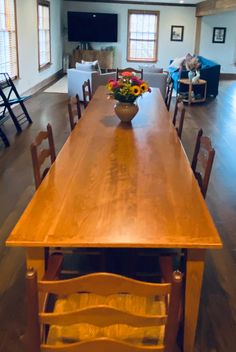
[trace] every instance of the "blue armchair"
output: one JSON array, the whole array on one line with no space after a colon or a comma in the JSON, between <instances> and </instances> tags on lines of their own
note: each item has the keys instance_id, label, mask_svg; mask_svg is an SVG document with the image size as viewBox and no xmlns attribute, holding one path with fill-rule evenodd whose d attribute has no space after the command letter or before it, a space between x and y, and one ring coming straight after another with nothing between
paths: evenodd
<instances>
[{"instance_id":1,"label":"blue armchair","mask_svg":"<svg viewBox=\"0 0 236 352\"><path fill-rule=\"evenodd\" d=\"M212 96L216 97L218 93L219 80L220 76L220 65L201 56L197 56L198 59L201 64L200 73L200 78L206 80L207 82L207 96ZM174 82L174 89L178 92L183 92L187 91L187 87L188 86L179 84L178 80L181 78L188 78L188 71L185 69L180 69L172 67L169 67L169 73L172 78Z\"/></svg>"}]
</instances>

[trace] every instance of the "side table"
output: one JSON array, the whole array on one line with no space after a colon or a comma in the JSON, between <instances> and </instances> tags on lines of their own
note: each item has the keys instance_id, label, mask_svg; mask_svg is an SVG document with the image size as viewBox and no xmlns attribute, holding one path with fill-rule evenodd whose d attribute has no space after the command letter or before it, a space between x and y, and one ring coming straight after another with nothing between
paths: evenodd
<instances>
[{"instance_id":1,"label":"side table","mask_svg":"<svg viewBox=\"0 0 236 352\"><path fill-rule=\"evenodd\" d=\"M200 79L199 78L198 82L194 83L188 79L180 79L179 82L180 83L188 86L188 99L183 99L183 101L188 103L189 105L192 103L198 103L206 101L207 82L206 80ZM196 87L197 86L203 86L203 95L198 99L193 96L194 91L194 87Z\"/></svg>"}]
</instances>

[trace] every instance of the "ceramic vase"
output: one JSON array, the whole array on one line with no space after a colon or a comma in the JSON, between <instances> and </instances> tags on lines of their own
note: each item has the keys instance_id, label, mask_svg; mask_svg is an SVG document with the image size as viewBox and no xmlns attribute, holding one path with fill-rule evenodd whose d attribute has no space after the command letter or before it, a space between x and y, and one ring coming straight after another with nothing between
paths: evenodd
<instances>
[{"instance_id":1,"label":"ceramic vase","mask_svg":"<svg viewBox=\"0 0 236 352\"><path fill-rule=\"evenodd\" d=\"M198 82L200 78L200 71L196 71L196 75L192 78L192 83L198 83Z\"/></svg>"},{"instance_id":2,"label":"ceramic vase","mask_svg":"<svg viewBox=\"0 0 236 352\"><path fill-rule=\"evenodd\" d=\"M139 109L138 105L134 102L133 103L125 102L119 102L119 101L115 104L114 108L115 112L119 119L123 122L130 122L134 117L137 113Z\"/></svg>"},{"instance_id":3,"label":"ceramic vase","mask_svg":"<svg viewBox=\"0 0 236 352\"><path fill-rule=\"evenodd\" d=\"M195 75L195 71L189 71L188 73L188 77L190 81L192 81Z\"/></svg>"}]
</instances>

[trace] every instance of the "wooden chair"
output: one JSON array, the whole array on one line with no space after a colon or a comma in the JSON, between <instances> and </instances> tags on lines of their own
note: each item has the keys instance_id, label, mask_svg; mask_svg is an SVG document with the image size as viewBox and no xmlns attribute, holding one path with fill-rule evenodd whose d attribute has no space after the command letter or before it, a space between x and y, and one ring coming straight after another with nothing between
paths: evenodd
<instances>
[{"instance_id":1,"label":"wooden chair","mask_svg":"<svg viewBox=\"0 0 236 352\"><path fill-rule=\"evenodd\" d=\"M173 80L170 78L168 83L167 86L166 94L165 99L165 103L168 111L169 111L171 102L172 95L173 89Z\"/></svg>"},{"instance_id":2,"label":"wooden chair","mask_svg":"<svg viewBox=\"0 0 236 352\"><path fill-rule=\"evenodd\" d=\"M183 126L185 114L185 110L184 105L182 101L179 97L177 97L175 107L172 121L174 126L176 127L176 130L179 138L181 139Z\"/></svg>"},{"instance_id":3,"label":"wooden chair","mask_svg":"<svg viewBox=\"0 0 236 352\"><path fill-rule=\"evenodd\" d=\"M68 105L69 120L70 124L71 130L72 131L76 125L75 118L76 118L79 120L81 118L81 114L80 101L78 94L75 96L70 97Z\"/></svg>"},{"instance_id":4,"label":"wooden chair","mask_svg":"<svg viewBox=\"0 0 236 352\"><path fill-rule=\"evenodd\" d=\"M28 269L26 276L27 314L27 330L24 340L27 347L27 352L54 351L89 352L93 351L100 352L117 352L158 351L173 352L176 347L176 340L179 322L179 313L182 290L182 274L174 271L171 283L154 284L135 280L118 275L106 273L99 273L82 276L74 279L43 281L37 282L37 275L33 269ZM55 304L47 311L47 303L49 302L52 294Z\"/></svg>"},{"instance_id":5,"label":"wooden chair","mask_svg":"<svg viewBox=\"0 0 236 352\"><path fill-rule=\"evenodd\" d=\"M33 168L34 173L35 185L36 189L37 189L46 175L49 170L50 167L46 167L41 173L41 167L44 163L47 158L50 157L51 164L55 161L56 157L55 149L52 131L52 127L49 123L47 126L47 131L40 131L36 137L34 142L31 145L31 152ZM49 148L45 148L38 152L39 147L42 143L44 140L48 140L48 142Z\"/></svg>"},{"instance_id":6,"label":"wooden chair","mask_svg":"<svg viewBox=\"0 0 236 352\"><path fill-rule=\"evenodd\" d=\"M122 73L125 72L129 72L137 74L137 77L138 75L140 79L143 79L143 69L139 70L133 68L127 67L129 68L121 69L117 68L116 73L116 79L119 79L120 78Z\"/></svg>"},{"instance_id":7,"label":"wooden chair","mask_svg":"<svg viewBox=\"0 0 236 352\"><path fill-rule=\"evenodd\" d=\"M90 80L88 79L86 82L85 80L82 86L83 96L84 109L85 108L86 108L88 104L92 97L91 90Z\"/></svg>"},{"instance_id":8,"label":"wooden chair","mask_svg":"<svg viewBox=\"0 0 236 352\"><path fill-rule=\"evenodd\" d=\"M194 152L191 166L199 185L203 196L205 199L207 191L211 172L215 154L215 150L212 147L210 138L206 136L203 136L203 131L204 130L200 129L197 136ZM197 170L198 167L200 171Z\"/></svg>"}]
</instances>

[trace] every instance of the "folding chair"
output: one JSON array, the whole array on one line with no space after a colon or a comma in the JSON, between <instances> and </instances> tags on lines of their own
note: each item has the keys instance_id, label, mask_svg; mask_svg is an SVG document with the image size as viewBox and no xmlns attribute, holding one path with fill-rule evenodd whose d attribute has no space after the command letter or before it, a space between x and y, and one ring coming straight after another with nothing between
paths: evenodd
<instances>
[{"instance_id":1,"label":"folding chair","mask_svg":"<svg viewBox=\"0 0 236 352\"><path fill-rule=\"evenodd\" d=\"M0 124L4 123L10 116L13 121L18 132L22 132L21 124L27 121L32 124L32 121L30 117L24 104L24 102L32 96L20 96L13 82L8 73L0 73L0 108L3 108L0 114ZM19 104L23 112L20 115L16 116L12 109L12 105Z\"/></svg>"}]
</instances>

